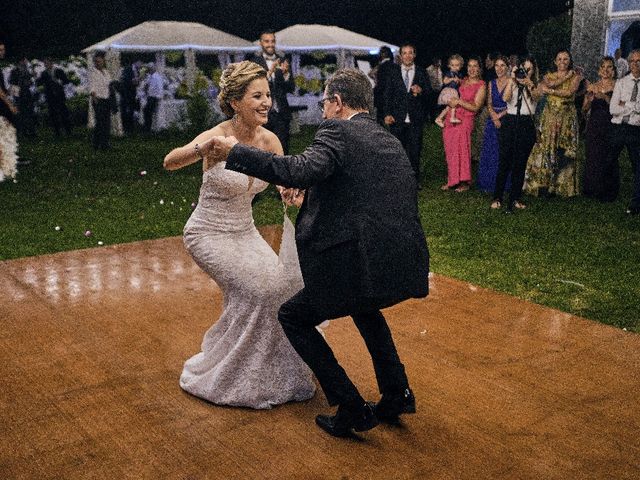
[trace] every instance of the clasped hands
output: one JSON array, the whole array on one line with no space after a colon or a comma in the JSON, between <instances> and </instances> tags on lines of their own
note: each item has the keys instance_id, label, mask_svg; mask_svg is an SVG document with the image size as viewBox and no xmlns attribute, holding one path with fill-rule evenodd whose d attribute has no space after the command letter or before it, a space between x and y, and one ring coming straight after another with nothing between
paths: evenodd
<instances>
[{"instance_id":1,"label":"clasped hands","mask_svg":"<svg viewBox=\"0 0 640 480\"><path fill-rule=\"evenodd\" d=\"M282 201L287 207L292 205L300 208L304 199L305 191L297 188L288 188L280 186L276 186L281 196Z\"/></svg>"},{"instance_id":2,"label":"clasped hands","mask_svg":"<svg viewBox=\"0 0 640 480\"><path fill-rule=\"evenodd\" d=\"M239 142L234 136L230 136L226 137L222 136L214 136L199 145L199 151L209 164L213 164L222 162L226 160L231 149Z\"/></svg>"}]
</instances>

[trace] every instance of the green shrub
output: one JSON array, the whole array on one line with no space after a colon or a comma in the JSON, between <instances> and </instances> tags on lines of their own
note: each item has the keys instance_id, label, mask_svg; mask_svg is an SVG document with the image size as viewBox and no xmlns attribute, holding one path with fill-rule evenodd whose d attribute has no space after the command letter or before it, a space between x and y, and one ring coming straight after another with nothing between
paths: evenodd
<instances>
[{"instance_id":1,"label":"green shrub","mask_svg":"<svg viewBox=\"0 0 640 480\"><path fill-rule=\"evenodd\" d=\"M71 124L74 126L83 126L87 124L88 118L89 98L89 94L78 94L67 100L67 106L69 110Z\"/></svg>"},{"instance_id":2,"label":"green shrub","mask_svg":"<svg viewBox=\"0 0 640 480\"><path fill-rule=\"evenodd\" d=\"M195 93L187 99L187 114L189 127L188 128L191 133L195 132L199 133L212 127L213 121L213 115L209 103L204 95L200 93Z\"/></svg>"},{"instance_id":3,"label":"green shrub","mask_svg":"<svg viewBox=\"0 0 640 480\"><path fill-rule=\"evenodd\" d=\"M541 75L552 69L556 52L561 49L565 48L569 48L571 41L571 18L569 14L565 13L554 17L552 17L532 25L528 33L526 42L528 51L536 58Z\"/></svg>"}]
</instances>

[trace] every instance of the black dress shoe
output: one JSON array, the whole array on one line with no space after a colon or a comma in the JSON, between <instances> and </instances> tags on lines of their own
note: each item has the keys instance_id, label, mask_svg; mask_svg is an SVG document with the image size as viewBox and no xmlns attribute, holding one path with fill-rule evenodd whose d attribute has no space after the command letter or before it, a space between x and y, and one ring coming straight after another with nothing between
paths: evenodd
<instances>
[{"instance_id":1,"label":"black dress shoe","mask_svg":"<svg viewBox=\"0 0 640 480\"><path fill-rule=\"evenodd\" d=\"M416 412L415 398L410 388L407 388L399 394L384 394L379 402L375 406L375 416L382 422L396 425L400 423L399 415L404 414L412 414Z\"/></svg>"},{"instance_id":2,"label":"black dress shoe","mask_svg":"<svg viewBox=\"0 0 640 480\"><path fill-rule=\"evenodd\" d=\"M346 437L352 435L352 430L359 432L369 430L373 428L379 424L371 404L365 403L360 408L352 409L340 405L335 416L323 415L316 416L316 424L325 431L331 435L337 437Z\"/></svg>"}]
</instances>

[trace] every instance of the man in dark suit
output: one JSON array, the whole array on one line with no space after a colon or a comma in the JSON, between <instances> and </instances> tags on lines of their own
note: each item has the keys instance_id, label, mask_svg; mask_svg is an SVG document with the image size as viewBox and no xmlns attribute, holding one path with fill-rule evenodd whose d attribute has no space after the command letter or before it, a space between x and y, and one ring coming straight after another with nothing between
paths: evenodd
<instances>
[{"instance_id":1,"label":"man in dark suit","mask_svg":"<svg viewBox=\"0 0 640 480\"><path fill-rule=\"evenodd\" d=\"M67 76L63 70L59 68L55 68L50 58L44 59L45 69L38 78L37 85L43 87L51 122L56 136L60 136L60 131L61 125L68 136L71 132L71 127L68 109L66 105L66 96L64 90L64 86L70 82Z\"/></svg>"},{"instance_id":2,"label":"man in dark suit","mask_svg":"<svg viewBox=\"0 0 640 480\"><path fill-rule=\"evenodd\" d=\"M248 59L267 69L267 75L273 103L269 113L268 122L265 127L276 134L282 145L285 154L288 154L291 116L290 107L287 98L287 93L293 93L295 86L294 79L290 72L288 61L282 56L276 54L276 40L275 33L270 30L263 32L260 37L261 52Z\"/></svg>"},{"instance_id":3,"label":"man in dark suit","mask_svg":"<svg viewBox=\"0 0 640 480\"><path fill-rule=\"evenodd\" d=\"M404 147L411 162L418 184L420 181L420 161L423 137L423 127L427 113L427 101L430 90L429 82L423 69L417 68L414 62L416 55L415 47L411 44L403 44L400 49L401 65L394 65L385 91L384 102L385 124L389 126L391 133L399 139Z\"/></svg>"},{"instance_id":4,"label":"man in dark suit","mask_svg":"<svg viewBox=\"0 0 640 480\"><path fill-rule=\"evenodd\" d=\"M238 143L234 137L214 137L206 147L213 161L226 160L226 168L290 188L307 188L297 219L296 240L305 287L280 307L278 318L290 342L316 375L330 405L339 407L335 416L317 415L316 423L333 436L351 436L351 430L362 431L372 428L380 421L398 423L400 414L415 412L415 400L383 314L379 310L412 297L425 297L428 293L428 249L417 211L417 188L412 168L400 142L369 115L372 105L372 88L366 76L356 69L344 69L335 73L327 83L321 105L325 121L320 125L312 145L299 155L280 156ZM334 356L332 350L315 327L326 320L344 316L352 317L370 352L382 398L377 404L366 403Z\"/></svg>"},{"instance_id":5,"label":"man in dark suit","mask_svg":"<svg viewBox=\"0 0 640 480\"><path fill-rule=\"evenodd\" d=\"M371 75L375 83L373 90L374 100L374 106L376 110L376 118L381 125L384 124L384 93L386 89L391 72L394 68L393 55L391 49L386 46L380 47L379 56L379 64L371 71Z\"/></svg>"},{"instance_id":6,"label":"man in dark suit","mask_svg":"<svg viewBox=\"0 0 640 480\"><path fill-rule=\"evenodd\" d=\"M139 74L140 61L127 63L123 68L120 79L120 110L123 129L126 135L130 135L134 133L134 112L138 109L137 100L137 89L140 81Z\"/></svg>"}]
</instances>

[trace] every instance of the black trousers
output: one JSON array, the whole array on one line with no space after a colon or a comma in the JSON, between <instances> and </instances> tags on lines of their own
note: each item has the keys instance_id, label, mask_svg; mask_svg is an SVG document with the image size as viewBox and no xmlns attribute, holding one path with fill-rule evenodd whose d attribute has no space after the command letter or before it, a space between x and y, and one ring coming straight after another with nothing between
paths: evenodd
<instances>
[{"instance_id":1,"label":"black trousers","mask_svg":"<svg viewBox=\"0 0 640 480\"><path fill-rule=\"evenodd\" d=\"M144 114L144 131L148 133L151 131L153 119L158 107L159 102L157 98L149 96L146 103L143 114Z\"/></svg>"},{"instance_id":2,"label":"black trousers","mask_svg":"<svg viewBox=\"0 0 640 480\"><path fill-rule=\"evenodd\" d=\"M619 155L626 146L632 168L633 174L633 192L629 207L636 209L640 207L640 126L634 126L627 124L613 124L610 146L611 146L609 158L609 168L615 171L619 171Z\"/></svg>"},{"instance_id":3,"label":"black trousers","mask_svg":"<svg viewBox=\"0 0 640 480\"><path fill-rule=\"evenodd\" d=\"M104 149L109 148L109 141L111 125L111 114L110 99L94 99L93 102L95 117L95 125L93 133L93 147L97 149L100 148Z\"/></svg>"},{"instance_id":4,"label":"black trousers","mask_svg":"<svg viewBox=\"0 0 640 480\"><path fill-rule=\"evenodd\" d=\"M51 99L47 101L49 116L56 136L59 136L61 132L61 126L67 135L71 133L71 128L69 116L69 111L64 100L65 99Z\"/></svg>"},{"instance_id":5,"label":"black trousers","mask_svg":"<svg viewBox=\"0 0 640 480\"><path fill-rule=\"evenodd\" d=\"M408 156L414 171L417 180L420 182L420 161L422 148L423 130L423 122L396 122L390 126L390 131L394 136L400 140Z\"/></svg>"},{"instance_id":6,"label":"black trousers","mask_svg":"<svg viewBox=\"0 0 640 480\"><path fill-rule=\"evenodd\" d=\"M509 206L521 198L527 161L536 140L536 134L533 120L530 115L523 115L518 116L509 114L503 117L501 127L498 131L499 151L499 162L494 195L494 199L502 201L505 186L509 173L511 173L511 188L509 198Z\"/></svg>"},{"instance_id":7,"label":"black trousers","mask_svg":"<svg viewBox=\"0 0 640 480\"><path fill-rule=\"evenodd\" d=\"M351 316L365 343L372 359L379 389L382 394L400 392L409 386L404 368L399 358L387 323L378 306L382 303L373 299L350 300L343 303L331 305L319 302L304 288L282 306L277 315L285 333L294 348L314 373L320 384L330 405L355 405L364 401L358 391L336 359L331 349L323 337L315 327L327 319L333 319L345 316Z\"/></svg>"},{"instance_id":8,"label":"black trousers","mask_svg":"<svg viewBox=\"0 0 640 480\"><path fill-rule=\"evenodd\" d=\"M135 93L133 96L125 94L121 98L120 106L121 116L122 123L124 132L128 135L134 133L134 113L136 109Z\"/></svg>"}]
</instances>

